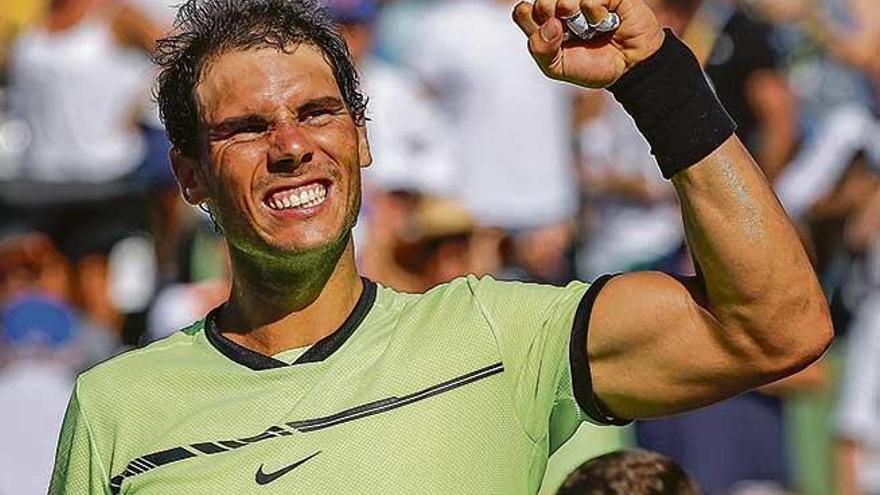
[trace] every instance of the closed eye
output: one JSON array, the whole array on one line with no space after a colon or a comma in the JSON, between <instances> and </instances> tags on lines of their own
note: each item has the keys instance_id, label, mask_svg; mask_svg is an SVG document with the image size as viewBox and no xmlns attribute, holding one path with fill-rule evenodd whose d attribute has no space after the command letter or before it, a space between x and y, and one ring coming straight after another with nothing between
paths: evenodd
<instances>
[{"instance_id":1,"label":"closed eye","mask_svg":"<svg viewBox=\"0 0 880 495\"><path fill-rule=\"evenodd\" d=\"M313 125L322 125L330 122L334 116L342 115L346 113L346 108L344 104L340 99L333 97L324 97L307 102L298 109L298 115L301 122Z\"/></svg>"},{"instance_id":2,"label":"closed eye","mask_svg":"<svg viewBox=\"0 0 880 495\"><path fill-rule=\"evenodd\" d=\"M246 116L229 119L211 128L208 133L209 140L216 141L225 140L233 138L247 138L262 134L268 131L270 126L269 122L258 116Z\"/></svg>"}]
</instances>

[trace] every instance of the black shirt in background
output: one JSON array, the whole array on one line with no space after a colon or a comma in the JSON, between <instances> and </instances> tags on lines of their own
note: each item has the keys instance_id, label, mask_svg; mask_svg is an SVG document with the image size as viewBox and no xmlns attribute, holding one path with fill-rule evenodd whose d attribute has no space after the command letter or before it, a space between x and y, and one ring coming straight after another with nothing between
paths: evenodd
<instances>
[{"instance_id":1,"label":"black shirt in background","mask_svg":"<svg viewBox=\"0 0 880 495\"><path fill-rule=\"evenodd\" d=\"M758 122L754 111L749 107L746 90L748 79L757 72L764 70L775 70L779 68L779 58L772 44L772 27L768 24L758 21L742 10L736 10L731 16L720 32L712 51L706 68L706 72L712 83L720 100L724 105L738 126L737 134L753 154L759 142Z\"/></svg>"}]
</instances>

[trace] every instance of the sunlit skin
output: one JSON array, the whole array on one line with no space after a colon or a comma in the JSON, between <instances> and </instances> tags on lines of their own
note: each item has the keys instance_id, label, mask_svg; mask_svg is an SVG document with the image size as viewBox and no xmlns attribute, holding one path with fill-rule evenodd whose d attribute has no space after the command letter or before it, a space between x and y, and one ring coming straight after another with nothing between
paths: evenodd
<instances>
[{"instance_id":1,"label":"sunlit skin","mask_svg":"<svg viewBox=\"0 0 880 495\"><path fill-rule=\"evenodd\" d=\"M208 64L196 89L202 120L202 158L197 160L174 153L172 159L186 199L193 204L205 203L217 218L229 243L233 269L232 297L221 314L221 327L233 341L267 354L311 344L335 330L343 322L363 287L356 271L350 231L354 225L360 205L360 168L371 164L365 128L356 124L343 99L331 69L318 49L304 44L283 51L272 48L250 49L222 54ZM327 188L327 199L317 207L279 210L268 207L267 199L274 193L319 182Z\"/></svg>"}]
</instances>

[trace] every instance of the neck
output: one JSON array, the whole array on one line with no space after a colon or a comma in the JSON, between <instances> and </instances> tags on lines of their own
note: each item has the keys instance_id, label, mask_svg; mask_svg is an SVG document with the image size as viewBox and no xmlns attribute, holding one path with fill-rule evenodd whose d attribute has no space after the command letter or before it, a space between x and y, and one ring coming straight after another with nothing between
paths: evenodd
<instances>
[{"instance_id":1,"label":"neck","mask_svg":"<svg viewBox=\"0 0 880 495\"><path fill-rule=\"evenodd\" d=\"M231 249L233 284L230 299L219 315L218 324L224 336L241 345L266 355L273 355L286 350L310 345L331 334L342 325L356 304L364 287L356 269L353 243L350 237L341 245L320 253L299 255L297 260L277 264Z\"/></svg>"}]
</instances>

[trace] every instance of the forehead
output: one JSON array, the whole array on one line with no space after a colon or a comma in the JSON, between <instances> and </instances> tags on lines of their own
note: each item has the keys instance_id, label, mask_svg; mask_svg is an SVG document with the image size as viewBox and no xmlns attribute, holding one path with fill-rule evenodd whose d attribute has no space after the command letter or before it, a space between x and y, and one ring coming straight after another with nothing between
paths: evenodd
<instances>
[{"instance_id":1,"label":"forehead","mask_svg":"<svg viewBox=\"0 0 880 495\"><path fill-rule=\"evenodd\" d=\"M290 108L316 97L331 96L341 97L332 69L319 49L310 45L300 44L285 52L273 47L258 48L232 51L219 55L208 64L196 89L196 93L203 119L209 123L244 114L260 114L273 112L280 108Z\"/></svg>"}]
</instances>

